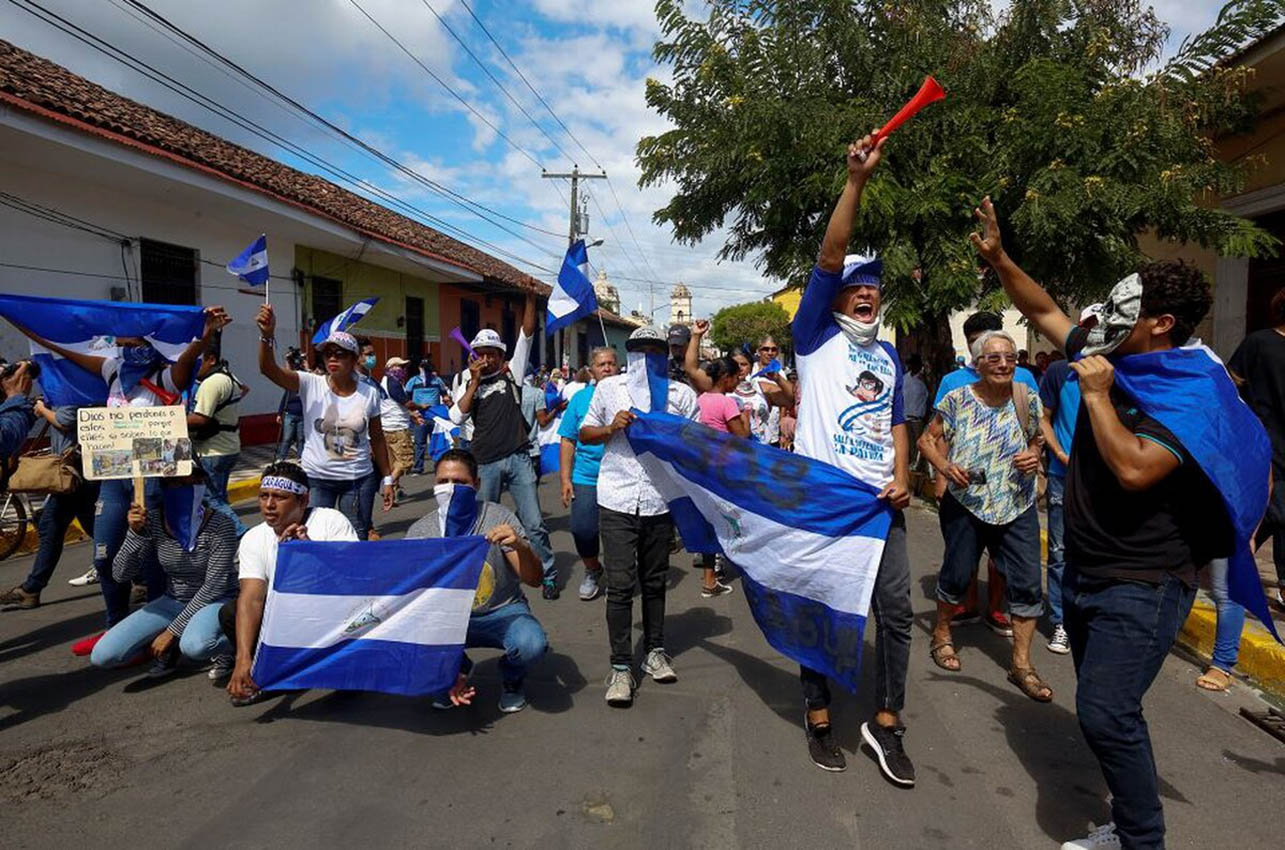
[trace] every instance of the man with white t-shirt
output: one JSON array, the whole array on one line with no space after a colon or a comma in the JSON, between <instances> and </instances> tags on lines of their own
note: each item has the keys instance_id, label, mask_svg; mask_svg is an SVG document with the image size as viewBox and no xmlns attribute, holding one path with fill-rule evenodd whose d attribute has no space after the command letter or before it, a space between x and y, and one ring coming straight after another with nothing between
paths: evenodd
<instances>
[{"instance_id":1,"label":"man with white t-shirt","mask_svg":"<svg viewBox=\"0 0 1285 850\"><path fill-rule=\"evenodd\" d=\"M890 781L906 787L914 784L914 768L902 745L905 728L901 723L913 619L904 509L910 504L909 477L910 445L904 420L903 370L894 347L878 340L882 261L846 253L863 189L880 160L882 145L867 137L848 147L846 186L831 216L817 262L791 326L802 390L795 439L795 452L839 467L877 490L894 512L873 592L872 607L877 626L875 709L873 721L861 725L862 740L875 752L881 771ZM817 766L834 772L846 769L846 761L830 730L828 681L823 673L803 667L800 674L805 700L805 729L810 755Z\"/></svg>"},{"instance_id":2,"label":"man with white t-shirt","mask_svg":"<svg viewBox=\"0 0 1285 850\"><path fill-rule=\"evenodd\" d=\"M251 669L268 593L274 576L278 544L291 540L356 541L358 537L349 520L337 509L309 507L308 475L296 464L282 461L271 464L263 470L259 494L259 506L264 523L247 531L241 538L238 549L240 589L238 599L223 604L219 619L224 632L236 648L236 660L227 688L234 706L249 705L261 699L261 693L251 677Z\"/></svg>"}]
</instances>

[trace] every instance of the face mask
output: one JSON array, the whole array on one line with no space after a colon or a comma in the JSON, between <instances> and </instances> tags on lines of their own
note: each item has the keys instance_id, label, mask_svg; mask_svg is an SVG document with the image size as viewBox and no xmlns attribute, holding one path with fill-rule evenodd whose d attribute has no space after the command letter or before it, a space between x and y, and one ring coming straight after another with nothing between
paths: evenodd
<instances>
[{"instance_id":1,"label":"face mask","mask_svg":"<svg viewBox=\"0 0 1285 850\"><path fill-rule=\"evenodd\" d=\"M475 523L477 514L477 492L475 488L461 484L447 483L434 486L434 497L438 506L439 530L443 537L458 537L470 534Z\"/></svg>"},{"instance_id":2,"label":"face mask","mask_svg":"<svg viewBox=\"0 0 1285 850\"><path fill-rule=\"evenodd\" d=\"M855 345L864 346L873 343L877 338L877 334L880 326L878 321L867 323L859 321L850 316L836 312L831 313L845 336Z\"/></svg>"},{"instance_id":3,"label":"face mask","mask_svg":"<svg viewBox=\"0 0 1285 850\"><path fill-rule=\"evenodd\" d=\"M668 354L659 353L629 352L628 357L627 385L632 405L645 412L665 412L668 400Z\"/></svg>"},{"instance_id":4,"label":"face mask","mask_svg":"<svg viewBox=\"0 0 1285 850\"><path fill-rule=\"evenodd\" d=\"M139 382L150 374L165 361L162 355L150 345L141 346L127 346L120 349L120 357L121 363L118 377L123 392L130 393L137 387Z\"/></svg>"},{"instance_id":5,"label":"face mask","mask_svg":"<svg viewBox=\"0 0 1285 850\"><path fill-rule=\"evenodd\" d=\"M1117 283L1098 312L1098 321L1090 331L1081 352L1086 356L1110 354L1128 337L1140 317L1142 286L1140 278L1136 273Z\"/></svg>"},{"instance_id":6,"label":"face mask","mask_svg":"<svg viewBox=\"0 0 1285 850\"><path fill-rule=\"evenodd\" d=\"M405 369L401 367L392 367L386 370L386 374L392 377L399 382L403 383L405 382L406 374Z\"/></svg>"},{"instance_id":7,"label":"face mask","mask_svg":"<svg viewBox=\"0 0 1285 850\"><path fill-rule=\"evenodd\" d=\"M206 488L204 484L197 485L163 486L161 491L162 503L166 525L174 537L186 551L192 552L196 547L197 537L204 514L203 500Z\"/></svg>"},{"instance_id":8,"label":"face mask","mask_svg":"<svg viewBox=\"0 0 1285 850\"><path fill-rule=\"evenodd\" d=\"M375 356L371 355L367 356L363 359L363 364L366 369L370 370L375 368L377 360Z\"/></svg>"}]
</instances>

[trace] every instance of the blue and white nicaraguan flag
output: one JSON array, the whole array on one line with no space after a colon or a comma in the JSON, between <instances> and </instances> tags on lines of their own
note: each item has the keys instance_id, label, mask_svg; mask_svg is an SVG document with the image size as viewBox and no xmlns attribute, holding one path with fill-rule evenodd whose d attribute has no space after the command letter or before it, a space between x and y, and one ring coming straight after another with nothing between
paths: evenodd
<instances>
[{"instance_id":1,"label":"blue and white nicaraguan flag","mask_svg":"<svg viewBox=\"0 0 1285 850\"><path fill-rule=\"evenodd\" d=\"M649 477L667 501L686 548L694 552L720 552L740 568L750 609L769 643L788 658L826 674L853 691L857 690L865 621L892 514L875 489L829 464L744 439L666 413L639 413L639 417L626 431L630 444Z\"/></svg>"},{"instance_id":2,"label":"blue and white nicaraguan flag","mask_svg":"<svg viewBox=\"0 0 1285 850\"><path fill-rule=\"evenodd\" d=\"M558 411L550 420L548 424L539 428L537 434L537 440L539 452L539 474L542 475L560 472L560 460L561 438L559 432L563 412L558 408L565 403L562 393L552 380L545 384L544 391L547 411Z\"/></svg>"},{"instance_id":3,"label":"blue and white nicaraguan flag","mask_svg":"<svg viewBox=\"0 0 1285 850\"><path fill-rule=\"evenodd\" d=\"M345 330L365 316L375 305L379 301L379 297L371 297L357 302L349 307L329 321L323 323L317 328L312 341L314 345L319 345L333 333Z\"/></svg>"},{"instance_id":4,"label":"blue and white nicaraguan flag","mask_svg":"<svg viewBox=\"0 0 1285 850\"><path fill-rule=\"evenodd\" d=\"M125 302L92 301L0 294L0 315L63 348L102 357L115 357L118 351L116 337L143 337L167 360L174 361L191 342L202 335L205 321L202 307ZM89 372L32 341L30 348L32 359L41 366L40 386L49 405L93 406L105 404L108 388L103 376Z\"/></svg>"},{"instance_id":5,"label":"blue and white nicaraguan flag","mask_svg":"<svg viewBox=\"0 0 1285 850\"><path fill-rule=\"evenodd\" d=\"M548 301L545 329L549 336L562 328L598 310L598 303L591 283L580 267L588 263L587 250L583 240L578 240L569 247Z\"/></svg>"},{"instance_id":6,"label":"blue and white nicaraguan flag","mask_svg":"<svg viewBox=\"0 0 1285 850\"><path fill-rule=\"evenodd\" d=\"M447 451L453 447L454 441L460 437L460 427L452 422L449 417L449 411L447 407L439 404L428 407L423 411L423 415L431 421L432 429L428 444L428 449L434 464Z\"/></svg>"},{"instance_id":7,"label":"blue and white nicaraguan flag","mask_svg":"<svg viewBox=\"0 0 1285 850\"><path fill-rule=\"evenodd\" d=\"M260 235L257 239L235 258L227 264L226 268L229 273L238 277L253 286L261 286L269 280L269 270L266 240L266 235Z\"/></svg>"},{"instance_id":8,"label":"blue and white nicaraguan flag","mask_svg":"<svg viewBox=\"0 0 1285 850\"><path fill-rule=\"evenodd\" d=\"M269 591L252 676L264 690L309 689L366 690L405 695L442 694L454 684L461 667L468 622L488 545L481 535L451 538L344 542L296 541L280 545L274 578Z\"/></svg>"},{"instance_id":9,"label":"blue and white nicaraguan flag","mask_svg":"<svg viewBox=\"0 0 1285 850\"><path fill-rule=\"evenodd\" d=\"M1115 383L1135 400L1140 409L1170 430L1219 492L1231 521L1235 540L1227 541L1229 556L1228 596L1260 619L1272 635L1280 640L1270 615L1250 543L1266 511L1270 489L1271 445L1266 431L1253 411L1243 402L1220 359L1208 348L1198 342L1181 348L1121 357L1114 361Z\"/></svg>"}]
</instances>

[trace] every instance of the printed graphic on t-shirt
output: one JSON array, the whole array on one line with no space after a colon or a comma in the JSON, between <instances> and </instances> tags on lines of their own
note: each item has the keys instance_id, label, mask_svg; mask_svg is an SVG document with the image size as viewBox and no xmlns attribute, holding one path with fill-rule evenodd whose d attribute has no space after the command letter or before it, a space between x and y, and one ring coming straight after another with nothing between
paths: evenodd
<instances>
[{"instance_id":1,"label":"printed graphic on t-shirt","mask_svg":"<svg viewBox=\"0 0 1285 850\"><path fill-rule=\"evenodd\" d=\"M891 409L895 385L895 366L880 346L859 347L847 342L847 359L858 371L856 379L851 385L845 384L845 390L854 402L839 413L837 420L838 430L833 433L834 449L837 454L881 462L889 455L892 447L889 438L891 428L890 416L880 415Z\"/></svg>"},{"instance_id":2,"label":"printed graphic on t-shirt","mask_svg":"<svg viewBox=\"0 0 1285 850\"><path fill-rule=\"evenodd\" d=\"M341 415L333 399L326 407L322 417L314 421L314 429L323 436L324 446L329 457L338 460L351 459L358 456L361 437L367 427L367 421L363 410L357 405L349 405L347 415Z\"/></svg>"}]
</instances>

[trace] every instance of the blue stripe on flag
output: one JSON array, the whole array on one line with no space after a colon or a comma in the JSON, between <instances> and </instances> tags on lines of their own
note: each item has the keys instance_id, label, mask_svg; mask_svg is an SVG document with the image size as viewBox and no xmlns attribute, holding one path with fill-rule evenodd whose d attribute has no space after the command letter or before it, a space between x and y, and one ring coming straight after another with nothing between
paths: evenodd
<instances>
[{"instance_id":1,"label":"blue stripe on flag","mask_svg":"<svg viewBox=\"0 0 1285 850\"><path fill-rule=\"evenodd\" d=\"M334 541L292 541L280 545L272 591L278 593L324 594L361 596L402 595L421 588L475 589L488 544L480 535L446 539L409 539L346 542Z\"/></svg>"},{"instance_id":2,"label":"blue stripe on flag","mask_svg":"<svg viewBox=\"0 0 1285 850\"><path fill-rule=\"evenodd\" d=\"M587 252L583 240L577 240L568 249L549 298L546 319L546 335L552 335L562 328L597 310L598 306L593 286L578 266L587 263Z\"/></svg>"},{"instance_id":3,"label":"blue stripe on flag","mask_svg":"<svg viewBox=\"0 0 1285 850\"><path fill-rule=\"evenodd\" d=\"M541 445L539 458L540 470L540 475L555 473L560 471L560 449L561 447L560 442Z\"/></svg>"},{"instance_id":4,"label":"blue stripe on flag","mask_svg":"<svg viewBox=\"0 0 1285 850\"><path fill-rule=\"evenodd\" d=\"M256 684L265 689L284 690L306 688L377 691L411 696L443 693L453 685L462 665L464 645L428 645L372 639L353 639L322 648L279 647L261 643L256 652L254 674ZM259 679L261 671L270 671L271 678Z\"/></svg>"},{"instance_id":5,"label":"blue stripe on flag","mask_svg":"<svg viewBox=\"0 0 1285 850\"><path fill-rule=\"evenodd\" d=\"M379 300L379 297L371 297L357 302L347 308L331 320L319 325L312 340L314 345L319 345L334 332L343 331L363 318Z\"/></svg>"},{"instance_id":6,"label":"blue stripe on flag","mask_svg":"<svg viewBox=\"0 0 1285 850\"><path fill-rule=\"evenodd\" d=\"M751 612L769 644L790 659L802 665L825 674L854 693L858 689L863 646L864 616L834 610L820 602L797 595L767 588L755 581L749 572L741 571L742 584Z\"/></svg>"},{"instance_id":7,"label":"blue stripe on flag","mask_svg":"<svg viewBox=\"0 0 1285 850\"><path fill-rule=\"evenodd\" d=\"M226 266L227 271L254 286L262 285L268 281L270 275L269 271L266 239L266 235L261 235Z\"/></svg>"}]
</instances>

